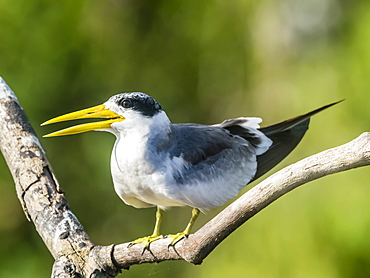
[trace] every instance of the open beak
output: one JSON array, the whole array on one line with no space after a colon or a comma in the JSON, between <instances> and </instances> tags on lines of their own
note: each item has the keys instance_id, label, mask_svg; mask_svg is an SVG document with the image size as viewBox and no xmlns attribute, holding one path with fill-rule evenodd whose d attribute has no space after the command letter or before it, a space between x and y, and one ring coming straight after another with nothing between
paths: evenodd
<instances>
[{"instance_id":1,"label":"open beak","mask_svg":"<svg viewBox=\"0 0 370 278\"><path fill-rule=\"evenodd\" d=\"M50 137L68 135L81 133L93 130L107 129L110 128L112 123L121 121L125 119L124 117L115 113L108 109L107 110L104 104L85 109L70 113L54 118L43 123L41 125L45 125L59 122L78 119L93 118L107 118L108 120L89 123L78 125L55 132L42 136L45 137Z\"/></svg>"}]
</instances>

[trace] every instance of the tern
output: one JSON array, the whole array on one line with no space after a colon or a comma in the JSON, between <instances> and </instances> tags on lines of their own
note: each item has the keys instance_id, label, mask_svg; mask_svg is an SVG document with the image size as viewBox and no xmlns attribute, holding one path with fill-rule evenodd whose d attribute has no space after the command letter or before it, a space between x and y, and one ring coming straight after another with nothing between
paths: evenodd
<instances>
[{"instance_id":1,"label":"tern","mask_svg":"<svg viewBox=\"0 0 370 278\"><path fill-rule=\"evenodd\" d=\"M105 118L105 120L83 124L64 129L44 136L49 137L76 134L93 130L113 133L116 138L111 157L111 172L116 193L128 205L138 208L157 207L155 228L152 235L134 240L128 245L141 244L148 250L151 243L163 237L160 232L160 226L164 210L169 207L187 206L192 208L191 219L183 232L168 236L173 239L169 245L173 247L178 242L189 235L199 213L222 205L237 195L243 187L261 176L271 169L287 156L297 145L307 131L311 116L337 103L332 103L303 115L266 127L259 127L263 119L256 117L242 117L226 120L219 124L205 125L188 123L184 124L172 124L159 103L148 95L140 92L115 94L103 104L63 115L44 122L42 125L77 119L96 118Z\"/></svg>"}]
</instances>

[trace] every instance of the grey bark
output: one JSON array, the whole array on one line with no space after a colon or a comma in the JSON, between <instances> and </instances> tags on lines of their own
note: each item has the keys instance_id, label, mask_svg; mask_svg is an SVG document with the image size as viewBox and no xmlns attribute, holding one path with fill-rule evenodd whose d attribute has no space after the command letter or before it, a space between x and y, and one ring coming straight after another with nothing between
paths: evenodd
<instances>
[{"instance_id":1,"label":"grey bark","mask_svg":"<svg viewBox=\"0 0 370 278\"><path fill-rule=\"evenodd\" d=\"M172 248L168 249L168 245L171 239L163 239L153 242L149 251L142 253L142 246L137 245L127 248L128 243L106 246L95 245L89 238L82 226L69 208L64 192L58 183L37 137L15 95L0 76L0 148L12 174L15 184L18 197L28 220L33 222L37 231L55 259L52 271L52 277L115 277L122 269L126 269L135 264L159 262L169 260L185 260L194 264L200 264L217 245L242 224L268 205L286 193L299 186L321 177L370 164L370 133L364 133L352 141L339 147L327 150L302 160L281 170L260 183L239 198L196 232L176 245L176 249Z\"/></svg>"}]
</instances>

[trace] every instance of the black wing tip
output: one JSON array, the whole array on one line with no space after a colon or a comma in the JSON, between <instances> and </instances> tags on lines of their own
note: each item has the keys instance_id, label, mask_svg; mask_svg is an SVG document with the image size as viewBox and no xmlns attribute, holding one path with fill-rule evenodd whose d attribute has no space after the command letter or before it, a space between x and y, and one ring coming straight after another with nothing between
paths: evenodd
<instances>
[{"instance_id":1,"label":"black wing tip","mask_svg":"<svg viewBox=\"0 0 370 278\"><path fill-rule=\"evenodd\" d=\"M313 115L326 109L342 102L346 100L345 99L341 99L341 100L325 105L319 108L308 113L309 114Z\"/></svg>"},{"instance_id":2,"label":"black wing tip","mask_svg":"<svg viewBox=\"0 0 370 278\"><path fill-rule=\"evenodd\" d=\"M307 113L299 116L295 117L289 119L269 126L263 127L262 126L259 130L268 136L268 134L272 132L276 132L278 130L282 131L285 129L289 129L296 125L297 125L306 120L309 119L316 114L320 112L345 100L346 99L342 99L342 100L337 101L323 106Z\"/></svg>"},{"instance_id":3,"label":"black wing tip","mask_svg":"<svg viewBox=\"0 0 370 278\"><path fill-rule=\"evenodd\" d=\"M257 157L258 165L257 171L252 181L255 180L273 168L283 160L290 152L294 150L304 136L309 126L310 118L314 115L320 112L345 100L343 99L338 101L328 104L303 115L269 126L261 128L260 131L262 132L273 141L273 144L268 151Z\"/></svg>"},{"instance_id":4,"label":"black wing tip","mask_svg":"<svg viewBox=\"0 0 370 278\"><path fill-rule=\"evenodd\" d=\"M300 122L312 117L313 116L318 113L331 107L335 105L344 101L346 99L342 99L342 100L337 101L323 106L307 113L303 115L293 118L286 121L290 121L294 122L294 120L298 120L297 123L301 123Z\"/></svg>"},{"instance_id":5,"label":"black wing tip","mask_svg":"<svg viewBox=\"0 0 370 278\"><path fill-rule=\"evenodd\" d=\"M342 100L337 101L323 106L307 113L297 117L295 117L289 120L299 119L303 120L309 118L314 115L333 106L344 101L346 99L342 99ZM287 121L289 121L288 119Z\"/></svg>"}]
</instances>

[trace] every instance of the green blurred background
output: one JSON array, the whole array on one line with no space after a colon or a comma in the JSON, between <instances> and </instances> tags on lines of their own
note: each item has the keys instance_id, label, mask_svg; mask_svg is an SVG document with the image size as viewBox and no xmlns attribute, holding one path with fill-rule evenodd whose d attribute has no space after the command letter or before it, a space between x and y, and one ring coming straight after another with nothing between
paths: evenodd
<instances>
[{"instance_id":1,"label":"green blurred background","mask_svg":"<svg viewBox=\"0 0 370 278\"><path fill-rule=\"evenodd\" d=\"M143 91L155 97L162 105L173 122L217 123L227 118L242 116L262 116L265 126L346 97L344 102L314 117L309 131L299 147L275 170L315 153L344 143L369 130L370 18L370 1L316 0L205 1L91 0L48 1L0 0L0 74L15 92L39 136L69 125L38 126L41 122L61 114L101 103L116 93L126 91ZM136 266L122 273L125 277L370 277L370 168L364 168L327 177L304 186L279 199L240 228L215 249L200 267L179 261ZM63 188L72 209L96 244L123 243L152 232L155 209L138 210L123 204L114 192L109 169L109 159L114 137L107 133L91 132L82 135L40 140ZM50 277L53 260L31 223L26 220L16 196L12 179L4 160L0 158L0 277ZM177 208L169 211L163 223L163 233L182 231L189 218L190 209ZM219 208L201 216L197 223L197 229L223 208Z\"/></svg>"}]
</instances>

